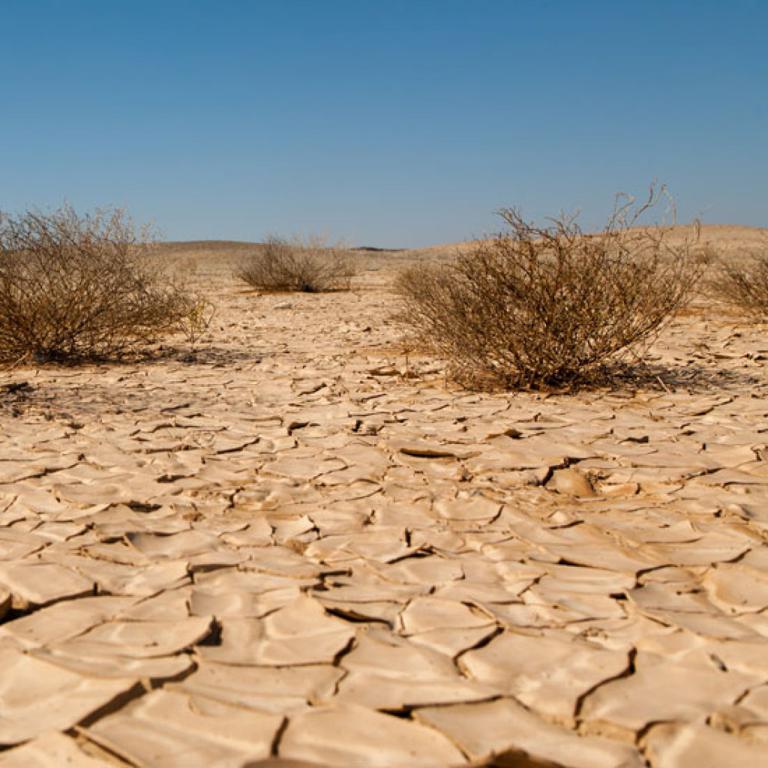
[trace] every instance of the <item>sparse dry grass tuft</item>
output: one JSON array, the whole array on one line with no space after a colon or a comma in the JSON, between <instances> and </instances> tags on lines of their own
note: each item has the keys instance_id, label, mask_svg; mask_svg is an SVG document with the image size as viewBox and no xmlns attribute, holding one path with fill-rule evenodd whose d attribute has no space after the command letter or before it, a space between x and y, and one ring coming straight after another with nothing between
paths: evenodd
<instances>
[{"instance_id":1,"label":"sparse dry grass tuft","mask_svg":"<svg viewBox=\"0 0 768 768\"><path fill-rule=\"evenodd\" d=\"M751 254L745 259L735 259L721 260L710 283L710 289L715 295L741 312L759 321L768 321L768 250Z\"/></svg>"},{"instance_id":2,"label":"sparse dry grass tuft","mask_svg":"<svg viewBox=\"0 0 768 768\"><path fill-rule=\"evenodd\" d=\"M454 378L472 386L490 380L509 388L560 386L586 382L631 353L637 359L667 320L685 303L703 268L693 249L695 235L669 244L664 226L637 227L639 217L659 202L659 195L652 189L649 199L638 208L630 198L622 201L601 233L585 235L573 217L560 216L543 228L525 221L515 208L499 211L509 230L481 242L446 265L418 265L401 272L396 285L404 303L402 318L419 338L447 359Z\"/></svg>"},{"instance_id":3,"label":"sparse dry grass tuft","mask_svg":"<svg viewBox=\"0 0 768 768\"><path fill-rule=\"evenodd\" d=\"M313 238L288 240L278 237L270 237L260 249L242 260L235 275L257 290L315 292L339 290L348 290L355 270L351 254L340 246L328 246L319 238Z\"/></svg>"},{"instance_id":4,"label":"sparse dry grass tuft","mask_svg":"<svg viewBox=\"0 0 768 768\"><path fill-rule=\"evenodd\" d=\"M0 215L0 360L11 361L29 357L38 361L72 361L91 358L118 357L140 345L153 342L163 335L180 331L199 301L163 270L158 261L148 257L145 233L137 234L130 220L119 209L80 216L69 205L51 213L27 212L17 216Z\"/></svg>"}]
</instances>

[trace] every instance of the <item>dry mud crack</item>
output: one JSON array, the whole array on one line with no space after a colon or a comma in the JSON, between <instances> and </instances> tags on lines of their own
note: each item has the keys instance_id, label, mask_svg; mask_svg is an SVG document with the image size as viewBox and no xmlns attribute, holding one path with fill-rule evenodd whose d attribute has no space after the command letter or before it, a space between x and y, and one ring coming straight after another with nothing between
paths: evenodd
<instances>
[{"instance_id":1,"label":"dry mud crack","mask_svg":"<svg viewBox=\"0 0 768 768\"><path fill-rule=\"evenodd\" d=\"M471 394L446 388L432 361L397 356L386 270L368 271L352 293L292 296L290 311L272 311L282 297L245 295L213 260L199 274L220 308L212 337L193 355L170 354L145 364L14 370L13 382L26 382L0 410L0 766L23 766L508 766L582 768L749 768L768 763L768 382L762 332L707 316L686 316L672 325L654 349L659 365L682 374L665 388L552 396Z\"/></svg>"}]
</instances>

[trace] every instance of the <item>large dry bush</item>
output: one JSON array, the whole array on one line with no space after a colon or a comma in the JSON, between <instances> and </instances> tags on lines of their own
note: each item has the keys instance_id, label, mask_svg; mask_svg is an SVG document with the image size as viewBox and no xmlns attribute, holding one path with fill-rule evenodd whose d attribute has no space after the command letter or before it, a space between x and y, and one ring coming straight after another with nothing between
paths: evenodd
<instances>
[{"instance_id":1,"label":"large dry bush","mask_svg":"<svg viewBox=\"0 0 768 768\"><path fill-rule=\"evenodd\" d=\"M573 217L560 216L543 228L525 221L515 208L499 211L509 230L478 243L448 264L411 266L400 275L396 285L405 305L402 317L421 340L447 358L453 374L464 383L476 384L489 379L508 387L564 386L588 380L653 338L665 322L684 303L702 270L692 252L693 239L668 243L668 230L660 226L638 227L639 217L658 202L659 195L652 190L649 200L640 207L630 200L617 207L605 228L599 234L585 235Z\"/></svg>"},{"instance_id":2,"label":"large dry bush","mask_svg":"<svg viewBox=\"0 0 768 768\"><path fill-rule=\"evenodd\" d=\"M721 262L716 269L710 284L711 291L720 298L744 313L760 321L768 320L768 251L753 253L742 259L730 258Z\"/></svg>"},{"instance_id":3,"label":"large dry bush","mask_svg":"<svg viewBox=\"0 0 768 768\"><path fill-rule=\"evenodd\" d=\"M274 236L269 238L257 251L242 260L237 269L236 276L258 290L316 292L349 289L354 272L354 263L349 252L338 246L328 246L319 238L296 239L290 240Z\"/></svg>"},{"instance_id":4,"label":"large dry bush","mask_svg":"<svg viewBox=\"0 0 768 768\"><path fill-rule=\"evenodd\" d=\"M199 301L162 269L158 261L149 257L146 239L120 210L101 211L81 216L68 205L51 213L27 212L17 216L1 215L0 220L0 360L17 360L26 356L41 361L120 356L140 344L155 341L160 335L181 330Z\"/></svg>"}]
</instances>

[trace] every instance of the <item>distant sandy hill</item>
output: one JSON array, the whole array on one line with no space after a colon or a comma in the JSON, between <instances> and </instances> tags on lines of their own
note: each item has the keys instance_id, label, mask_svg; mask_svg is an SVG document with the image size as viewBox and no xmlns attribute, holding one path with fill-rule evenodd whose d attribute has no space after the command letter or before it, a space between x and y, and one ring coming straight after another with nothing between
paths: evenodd
<instances>
[{"instance_id":1,"label":"distant sandy hill","mask_svg":"<svg viewBox=\"0 0 768 768\"><path fill-rule=\"evenodd\" d=\"M159 242L153 247L156 252L175 255L180 254L198 255L205 254L229 256L236 256L251 252L260 247L261 243L242 241L218 240L195 240L191 241L177 241Z\"/></svg>"},{"instance_id":2,"label":"distant sandy hill","mask_svg":"<svg viewBox=\"0 0 768 768\"><path fill-rule=\"evenodd\" d=\"M264 245L260 242L223 240L193 240L189 241L169 241L156 243L154 247L155 252L176 255L200 255L207 254L211 255L238 256L254 252ZM364 245L352 247L350 250L373 255L377 254L404 253L409 249L388 248Z\"/></svg>"},{"instance_id":3,"label":"distant sandy hill","mask_svg":"<svg viewBox=\"0 0 768 768\"><path fill-rule=\"evenodd\" d=\"M732 253L740 251L752 251L756 249L768 249L768 228L737 225L719 224L707 224L701 226L699 243L703 247L709 246L723 253ZM464 242L447 243L411 250L410 254L428 257L439 257L444 255L464 252L472 246L474 241L462 241ZM692 235L692 225L677 225L668 228L671 242Z\"/></svg>"},{"instance_id":4,"label":"distant sandy hill","mask_svg":"<svg viewBox=\"0 0 768 768\"><path fill-rule=\"evenodd\" d=\"M721 224L707 224L701 226L700 239L700 246L709 246L723 253L731 253L768 248L768 228ZM257 242L218 240L195 240L193 241L174 241L158 243L156 247L157 252L173 255L206 255L229 258L246 255L259 248L263 244ZM455 254L465 251L471 247L473 241L438 244L422 248L407 249L382 248L371 246L360 246L352 249L369 255L423 257L433 258ZM689 235L692 230L690 225L678 225L669 228L672 240Z\"/></svg>"}]
</instances>

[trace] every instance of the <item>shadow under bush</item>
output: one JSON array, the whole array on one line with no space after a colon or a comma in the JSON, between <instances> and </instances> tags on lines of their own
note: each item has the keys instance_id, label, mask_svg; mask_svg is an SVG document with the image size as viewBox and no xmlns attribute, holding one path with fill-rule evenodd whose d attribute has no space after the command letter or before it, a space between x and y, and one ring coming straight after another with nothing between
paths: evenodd
<instances>
[{"instance_id":1,"label":"shadow under bush","mask_svg":"<svg viewBox=\"0 0 768 768\"><path fill-rule=\"evenodd\" d=\"M355 271L353 261L348 251L338 247L327 247L318 237L305 240L289 240L271 236L257 251L242 260L235 275L257 290L315 292L339 290L348 290Z\"/></svg>"},{"instance_id":2,"label":"shadow under bush","mask_svg":"<svg viewBox=\"0 0 768 768\"><path fill-rule=\"evenodd\" d=\"M638 218L659 201L653 189L648 200L637 208L631 199L617 207L605 228L597 235L584 234L573 217L559 217L543 228L525 221L515 208L499 211L510 230L480 242L447 265L415 265L401 272L395 285L404 303L401 318L419 339L448 360L451 374L462 383L474 386L490 381L511 388L561 387L588 382L631 355L641 360L643 344L648 344L677 309L685 303L703 268L691 248L696 235L673 244L667 241L667 229L659 226L637 227Z\"/></svg>"},{"instance_id":3,"label":"shadow under bush","mask_svg":"<svg viewBox=\"0 0 768 768\"><path fill-rule=\"evenodd\" d=\"M3 215L0 219L0 360L11 361L28 357L39 362L119 357L166 334L182 331L200 301L164 271L159 263L148 256L146 238L136 232L130 220L119 209L80 216L68 205L52 213L27 212L15 217Z\"/></svg>"}]
</instances>

